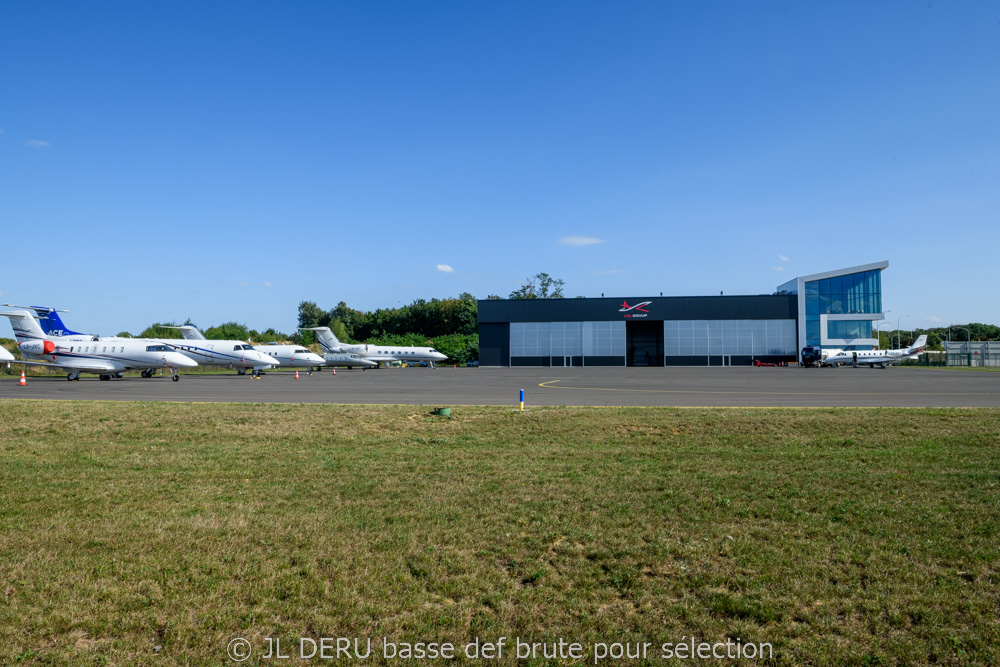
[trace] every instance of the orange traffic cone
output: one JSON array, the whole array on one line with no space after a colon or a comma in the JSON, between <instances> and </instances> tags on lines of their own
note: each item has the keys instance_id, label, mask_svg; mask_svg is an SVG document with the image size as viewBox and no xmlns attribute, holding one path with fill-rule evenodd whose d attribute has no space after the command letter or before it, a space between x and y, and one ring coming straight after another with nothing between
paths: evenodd
<instances>
[{"instance_id":1,"label":"orange traffic cone","mask_svg":"<svg viewBox=\"0 0 1000 667\"><path fill-rule=\"evenodd\" d=\"M25 373L22 369L21 378L20 376L19 386L26 386L26 382Z\"/></svg>"},{"instance_id":2,"label":"orange traffic cone","mask_svg":"<svg viewBox=\"0 0 1000 667\"><path fill-rule=\"evenodd\" d=\"M296 370L295 377L296 380L300 379L299 378L299 374L298 370Z\"/></svg>"},{"instance_id":3,"label":"orange traffic cone","mask_svg":"<svg viewBox=\"0 0 1000 667\"><path fill-rule=\"evenodd\" d=\"M336 373L336 369L334 368L332 372L332 373L335 377Z\"/></svg>"}]
</instances>

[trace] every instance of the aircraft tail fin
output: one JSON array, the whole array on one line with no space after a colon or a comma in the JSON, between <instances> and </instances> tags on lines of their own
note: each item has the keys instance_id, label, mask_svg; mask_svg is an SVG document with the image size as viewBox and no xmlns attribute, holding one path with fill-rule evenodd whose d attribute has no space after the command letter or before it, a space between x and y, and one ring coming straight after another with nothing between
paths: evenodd
<instances>
[{"instance_id":1,"label":"aircraft tail fin","mask_svg":"<svg viewBox=\"0 0 1000 667\"><path fill-rule=\"evenodd\" d=\"M174 326L170 325L160 325L164 328L171 328L180 330L184 339L191 340L207 340L205 336L195 327L191 325Z\"/></svg>"},{"instance_id":2,"label":"aircraft tail fin","mask_svg":"<svg viewBox=\"0 0 1000 667\"><path fill-rule=\"evenodd\" d=\"M0 316L9 317L16 339L19 343L29 340L44 340L46 337L46 333L28 310L17 310L0 313Z\"/></svg>"},{"instance_id":3,"label":"aircraft tail fin","mask_svg":"<svg viewBox=\"0 0 1000 667\"><path fill-rule=\"evenodd\" d=\"M329 327L308 327L299 329L302 330L315 331L319 342L325 352L337 352L341 346L340 342L332 332Z\"/></svg>"},{"instance_id":4,"label":"aircraft tail fin","mask_svg":"<svg viewBox=\"0 0 1000 667\"><path fill-rule=\"evenodd\" d=\"M3 304L4 306L21 309L33 312L39 324L46 335L60 336L77 335L85 335L85 334L68 329L59 316L57 312L69 312L67 311L57 311L56 309L48 307L20 306L12 304Z\"/></svg>"},{"instance_id":5,"label":"aircraft tail fin","mask_svg":"<svg viewBox=\"0 0 1000 667\"><path fill-rule=\"evenodd\" d=\"M927 344L927 335L920 335L914 342L910 349L915 350L923 349Z\"/></svg>"}]
</instances>

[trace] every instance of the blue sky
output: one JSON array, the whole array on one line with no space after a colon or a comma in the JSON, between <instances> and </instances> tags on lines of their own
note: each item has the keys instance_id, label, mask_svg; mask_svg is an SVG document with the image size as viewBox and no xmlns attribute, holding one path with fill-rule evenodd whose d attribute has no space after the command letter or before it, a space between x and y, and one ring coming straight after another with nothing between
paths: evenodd
<instances>
[{"instance_id":1,"label":"blue sky","mask_svg":"<svg viewBox=\"0 0 1000 667\"><path fill-rule=\"evenodd\" d=\"M0 275L0 301L68 308L67 325L105 335L187 317L204 327L232 320L260 329L293 330L300 300L367 310L463 293L506 295L528 276L543 271L565 280L568 297L769 293L794 276L885 260L884 307L906 327L980 321L1000 324L1000 303L994 298L1000 233L1000 3L575 2L7 3L0 9L0 226L6 247Z\"/></svg>"}]
</instances>

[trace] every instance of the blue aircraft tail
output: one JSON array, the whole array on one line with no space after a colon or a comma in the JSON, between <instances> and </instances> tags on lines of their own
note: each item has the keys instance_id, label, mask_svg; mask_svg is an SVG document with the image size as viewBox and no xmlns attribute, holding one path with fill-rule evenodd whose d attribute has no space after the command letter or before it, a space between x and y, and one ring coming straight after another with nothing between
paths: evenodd
<instances>
[{"instance_id":1,"label":"blue aircraft tail","mask_svg":"<svg viewBox=\"0 0 1000 667\"><path fill-rule=\"evenodd\" d=\"M59 336L72 335L83 335L79 332L69 330L62 321L55 309L40 307L30 307L36 313L40 326L47 335Z\"/></svg>"}]
</instances>

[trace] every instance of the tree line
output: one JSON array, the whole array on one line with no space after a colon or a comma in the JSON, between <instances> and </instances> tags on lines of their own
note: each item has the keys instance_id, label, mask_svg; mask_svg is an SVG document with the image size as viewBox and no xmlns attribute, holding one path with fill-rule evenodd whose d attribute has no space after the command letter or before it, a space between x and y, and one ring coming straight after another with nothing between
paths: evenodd
<instances>
[{"instance_id":1,"label":"tree line","mask_svg":"<svg viewBox=\"0 0 1000 667\"><path fill-rule=\"evenodd\" d=\"M972 323L964 325L954 325L947 327L918 328L912 331L894 330L889 331L883 330L879 332L880 349L892 349L911 346L919 335L928 335L927 343L928 349L939 351L944 350L943 342L947 340L954 342L1000 340L1000 326L980 323Z\"/></svg>"}]
</instances>

